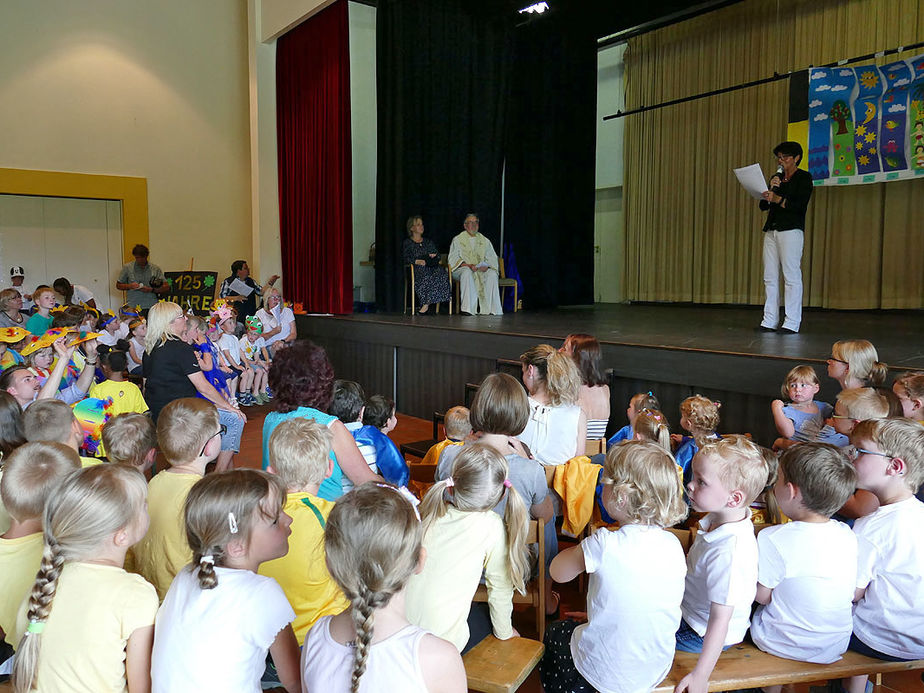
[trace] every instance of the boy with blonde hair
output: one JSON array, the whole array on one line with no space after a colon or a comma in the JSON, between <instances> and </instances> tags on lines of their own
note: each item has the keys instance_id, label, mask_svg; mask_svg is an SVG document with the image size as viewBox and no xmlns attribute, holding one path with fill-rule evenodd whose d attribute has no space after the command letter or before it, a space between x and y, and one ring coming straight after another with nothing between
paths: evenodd
<instances>
[{"instance_id":1,"label":"boy with blonde hair","mask_svg":"<svg viewBox=\"0 0 924 693\"><path fill-rule=\"evenodd\" d=\"M280 424L272 433L269 440L269 471L277 475L287 486L287 496L284 512L292 518L289 550L286 556L260 564L259 574L274 578L281 586L296 614L292 626L300 647L312 625L323 616L337 614L349 607L349 603L327 571L323 541L324 529L334 503L318 497L319 484L332 473L331 447L332 435L326 427L308 419L294 418Z\"/></svg>"},{"instance_id":2,"label":"boy with blonde hair","mask_svg":"<svg viewBox=\"0 0 924 693\"><path fill-rule=\"evenodd\" d=\"M900 661L924 658L924 561L924 504L913 495L924 481L924 428L909 418L864 420L855 427L851 440L854 446L854 461L858 487L874 494L881 505L873 513L856 521L853 532L873 545L869 573L872 577L854 608L850 649L883 660ZM865 690L867 676L850 678L847 687L848 693L861 693Z\"/></svg>"},{"instance_id":3,"label":"boy with blonde hair","mask_svg":"<svg viewBox=\"0 0 924 693\"><path fill-rule=\"evenodd\" d=\"M699 523L699 530L687 558L687 574L681 611L683 616L676 638L678 650L702 653L693 670L676 686L676 691L705 691L711 674L722 650L742 641L748 628L750 610L756 594L758 571L758 550L749 505L765 487L768 476L767 466L757 446L739 434L703 446L692 460L692 475L687 490L693 509L707 514Z\"/></svg>"},{"instance_id":4,"label":"boy with blonde hair","mask_svg":"<svg viewBox=\"0 0 924 693\"><path fill-rule=\"evenodd\" d=\"M66 445L56 442L29 442L14 450L5 461L0 486L0 497L11 519L10 528L0 536L0 589L0 638L13 633L20 604L30 592L41 563L44 548L42 523L45 503L63 477L81 467L76 451Z\"/></svg>"},{"instance_id":5,"label":"boy with blonde hair","mask_svg":"<svg viewBox=\"0 0 924 693\"><path fill-rule=\"evenodd\" d=\"M54 399L38 400L31 406L26 409L23 415L23 424L24 434L28 442L50 442L61 443L71 448L78 453L84 441L84 432L71 407L59 400ZM93 457L78 456L83 467L93 466L102 463L101 459Z\"/></svg>"},{"instance_id":6,"label":"boy with blonde hair","mask_svg":"<svg viewBox=\"0 0 924 693\"><path fill-rule=\"evenodd\" d=\"M472 433L472 428L469 409L463 406L454 406L447 411L444 418L444 427L446 438L432 446L425 455L421 463L435 465L439 462L440 455L445 448L452 445L462 445L467 437Z\"/></svg>"},{"instance_id":7,"label":"boy with blonde hair","mask_svg":"<svg viewBox=\"0 0 924 693\"><path fill-rule=\"evenodd\" d=\"M750 630L752 639L759 648L774 655L794 660L825 664L837 661L847 649L852 629L852 607L858 588L869 579L857 575L861 557L857 537L846 524L830 519L834 512L841 507L856 487L856 473L846 454L834 445L815 442L803 442L786 450L780 458L778 474L773 491L781 511L793 521L765 529L757 537L759 552L757 600L761 605L753 615ZM781 686L764 687L765 693L779 693Z\"/></svg>"},{"instance_id":8,"label":"boy with blonde hair","mask_svg":"<svg viewBox=\"0 0 924 693\"><path fill-rule=\"evenodd\" d=\"M871 419L885 419L889 413L889 404L887 399L873 388L854 388L842 390L838 395L833 417L833 425L837 432L849 436L860 421ZM850 524L856 519L872 513L879 505L874 495L861 489L850 496L843 506L836 514L835 518Z\"/></svg>"},{"instance_id":9,"label":"boy with blonde hair","mask_svg":"<svg viewBox=\"0 0 924 693\"><path fill-rule=\"evenodd\" d=\"M139 413L124 413L116 416L105 423L102 430L103 445L110 463L131 466L144 473L152 468L157 451L157 431L150 417Z\"/></svg>"},{"instance_id":10,"label":"boy with blonde hair","mask_svg":"<svg viewBox=\"0 0 924 693\"><path fill-rule=\"evenodd\" d=\"M204 476L206 465L218 456L221 444L220 437L224 427L220 422L217 408L209 401L199 398L181 398L171 402L161 410L157 422L157 434L158 446L163 452L169 467L152 478L148 485L148 507L150 526L144 538L131 549L134 569L156 588L160 601L164 598L176 574L192 560L192 553L187 542L183 520L185 501L193 485Z\"/></svg>"}]
</instances>

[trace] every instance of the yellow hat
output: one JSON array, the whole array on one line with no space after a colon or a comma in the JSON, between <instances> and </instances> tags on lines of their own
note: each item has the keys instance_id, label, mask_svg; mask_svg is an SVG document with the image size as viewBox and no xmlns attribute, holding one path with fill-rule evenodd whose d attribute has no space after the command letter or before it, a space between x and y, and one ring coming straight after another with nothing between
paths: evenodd
<instances>
[{"instance_id":1,"label":"yellow hat","mask_svg":"<svg viewBox=\"0 0 924 693\"><path fill-rule=\"evenodd\" d=\"M20 327L9 327L0 330L0 342L3 342L11 344L16 343L29 336L30 334L28 331Z\"/></svg>"},{"instance_id":2,"label":"yellow hat","mask_svg":"<svg viewBox=\"0 0 924 693\"><path fill-rule=\"evenodd\" d=\"M50 329L42 335L33 336L20 352L22 356L27 356L32 353L43 348L51 346L60 337L70 331L70 328L59 327Z\"/></svg>"}]
</instances>

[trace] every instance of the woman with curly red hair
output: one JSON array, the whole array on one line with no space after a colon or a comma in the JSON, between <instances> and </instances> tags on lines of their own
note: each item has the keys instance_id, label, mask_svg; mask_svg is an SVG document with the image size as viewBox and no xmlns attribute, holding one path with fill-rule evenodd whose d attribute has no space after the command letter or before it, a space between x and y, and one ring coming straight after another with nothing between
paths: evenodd
<instances>
[{"instance_id":1,"label":"woman with curly red hair","mask_svg":"<svg viewBox=\"0 0 924 693\"><path fill-rule=\"evenodd\" d=\"M308 340L297 340L289 347L279 352L273 361L268 374L269 385L274 395L275 411L265 417L263 431L263 470L269 466L268 441L275 427L289 418L307 418L327 426L333 437L331 456L332 472L321 485L317 496L335 502L342 494L342 479L344 475L356 486L370 480L382 481L381 477L372 473L359 450L352 435L337 418L327 413L333 394L334 372L324 349Z\"/></svg>"}]
</instances>

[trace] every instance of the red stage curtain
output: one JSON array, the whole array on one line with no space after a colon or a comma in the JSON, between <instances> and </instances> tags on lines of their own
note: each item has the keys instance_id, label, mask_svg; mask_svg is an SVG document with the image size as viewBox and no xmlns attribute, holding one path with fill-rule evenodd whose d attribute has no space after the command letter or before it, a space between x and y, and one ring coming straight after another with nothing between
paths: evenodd
<instances>
[{"instance_id":1,"label":"red stage curtain","mask_svg":"<svg viewBox=\"0 0 924 693\"><path fill-rule=\"evenodd\" d=\"M347 0L339 1L281 37L277 45L276 67L277 93L277 122L282 268L286 297L293 302L301 302L306 310L313 312L348 313L352 312L352 248L349 44Z\"/></svg>"}]
</instances>

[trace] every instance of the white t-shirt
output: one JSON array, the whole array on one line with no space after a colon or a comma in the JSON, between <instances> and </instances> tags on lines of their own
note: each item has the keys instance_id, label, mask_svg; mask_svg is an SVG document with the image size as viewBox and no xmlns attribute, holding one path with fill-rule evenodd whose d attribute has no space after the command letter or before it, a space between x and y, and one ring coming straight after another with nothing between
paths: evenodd
<instances>
[{"instance_id":1,"label":"white t-shirt","mask_svg":"<svg viewBox=\"0 0 924 693\"><path fill-rule=\"evenodd\" d=\"M603 528L581 542L586 568L590 576L587 601L588 623L577 627L571 639L571 652L576 669L596 689L604 693L632 693L651 689L666 676L671 666L675 650L675 635L680 623L686 565L681 545L673 535L659 528L639 525L625 525L615 532Z\"/></svg>"},{"instance_id":2,"label":"white t-shirt","mask_svg":"<svg viewBox=\"0 0 924 693\"><path fill-rule=\"evenodd\" d=\"M696 537L687 557L687 572L682 609L684 621L700 636L705 636L711 604L733 606L733 613L729 624L724 646L734 645L742 641L748 628L751 605L755 599L758 571L758 549L749 510L746 518L736 522L726 523L709 532L713 517L710 513L699 522L700 530Z\"/></svg>"},{"instance_id":3,"label":"white t-shirt","mask_svg":"<svg viewBox=\"0 0 924 693\"><path fill-rule=\"evenodd\" d=\"M240 346L238 339L234 334L222 333L221 337L217 340L218 347L222 352L227 351L233 362L229 365L240 367L241 363Z\"/></svg>"},{"instance_id":4,"label":"white t-shirt","mask_svg":"<svg viewBox=\"0 0 924 693\"><path fill-rule=\"evenodd\" d=\"M855 606L853 624L854 634L865 644L885 654L904 659L924 659L924 558L924 503L913 497L903 501L882 506L871 514L855 521L854 532L873 546L871 562L871 579L864 597Z\"/></svg>"},{"instance_id":5,"label":"white t-shirt","mask_svg":"<svg viewBox=\"0 0 924 693\"><path fill-rule=\"evenodd\" d=\"M246 334L240 338L239 343L241 351L251 360L256 360L262 356L262 349L264 349L266 345L262 337L258 337L254 342L251 342Z\"/></svg>"},{"instance_id":6,"label":"white t-shirt","mask_svg":"<svg viewBox=\"0 0 924 693\"><path fill-rule=\"evenodd\" d=\"M419 660L419 650L421 639L429 632L412 625L408 625L389 637L370 646L366 662L366 669L361 678L359 690L363 693L390 693L397 691L412 693L426 693L427 689ZM329 624L332 616L325 616L318 620L306 637L301 657L301 676L304 693L323 693L349 690L353 668L354 648L337 642L330 635Z\"/></svg>"},{"instance_id":7,"label":"white t-shirt","mask_svg":"<svg viewBox=\"0 0 924 693\"><path fill-rule=\"evenodd\" d=\"M89 301L95 299L91 291L85 286L77 284L72 284L73 289L72 302L75 304L87 303Z\"/></svg>"},{"instance_id":8,"label":"white t-shirt","mask_svg":"<svg viewBox=\"0 0 924 693\"><path fill-rule=\"evenodd\" d=\"M366 444L360 444L357 440L357 445L367 464L370 470L374 474L378 474L378 468L376 462L376 450L373 446ZM354 486L353 482L344 474L341 481L342 490L344 494L350 491ZM363 427L362 422L357 421L343 424L352 435L357 431Z\"/></svg>"},{"instance_id":9,"label":"white t-shirt","mask_svg":"<svg viewBox=\"0 0 924 693\"><path fill-rule=\"evenodd\" d=\"M119 338L118 331L113 334L104 328L99 332L100 336L96 339L100 343L111 347L115 346Z\"/></svg>"},{"instance_id":10,"label":"white t-shirt","mask_svg":"<svg viewBox=\"0 0 924 693\"><path fill-rule=\"evenodd\" d=\"M758 582L773 590L770 603L759 608L753 616L750 629L752 639L759 648L777 656L800 661L819 663L833 663L847 650L852 630L852 611L855 588L865 585L870 578L859 576L859 553L857 537L846 524L832 520L824 523L793 522L765 529L758 536L759 559Z\"/></svg>"},{"instance_id":11,"label":"white t-shirt","mask_svg":"<svg viewBox=\"0 0 924 693\"><path fill-rule=\"evenodd\" d=\"M182 691L226 691L259 693L267 652L279 632L294 619L295 615L281 588L275 580L244 570L215 567L219 583L214 589L204 590L199 587L196 571L189 566L177 574L157 614L151 669L154 693L178 693Z\"/></svg>"},{"instance_id":12,"label":"white t-shirt","mask_svg":"<svg viewBox=\"0 0 924 693\"><path fill-rule=\"evenodd\" d=\"M563 405L556 407L542 404L530 397L528 399L530 414L525 428L518 438L528 446L534 457L544 465L555 465L562 464L575 456L577 449L577 440L581 408L576 405Z\"/></svg>"},{"instance_id":13,"label":"white t-shirt","mask_svg":"<svg viewBox=\"0 0 924 693\"><path fill-rule=\"evenodd\" d=\"M145 351L145 345L143 341L138 341L135 337L131 337L130 342L130 346L134 348L136 354L142 359ZM128 370L131 371L141 366L141 362L136 362L131 356L131 352L130 350L126 352L128 364Z\"/></svg>"}]
</instances>

